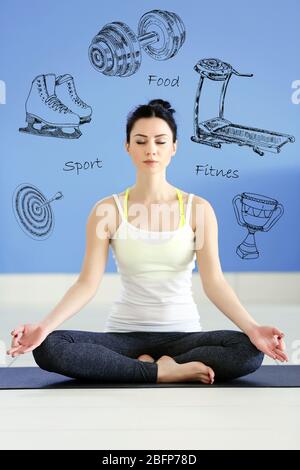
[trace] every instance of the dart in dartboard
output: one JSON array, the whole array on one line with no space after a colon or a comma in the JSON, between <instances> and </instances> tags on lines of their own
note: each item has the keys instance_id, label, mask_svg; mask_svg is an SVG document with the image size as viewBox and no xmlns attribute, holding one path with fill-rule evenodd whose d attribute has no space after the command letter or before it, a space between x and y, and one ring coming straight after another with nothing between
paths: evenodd
<instances>
[{"instance_id":1,"label":"dart in dartboard","mask_svg":"<svg viewBox=\"0 0 300 470\"><path fill-rule=\"evenodd\" d=\"M27 235L36 240L44 240L50 236L54 227L54 215L51 205L53 201L63 198L63 194L60 190L52 197L48 199L45 196L39 189L31 184L26 183L18 186L14 192L12 204L15 217L20 227Z\"/></svg>"}]
</instances>

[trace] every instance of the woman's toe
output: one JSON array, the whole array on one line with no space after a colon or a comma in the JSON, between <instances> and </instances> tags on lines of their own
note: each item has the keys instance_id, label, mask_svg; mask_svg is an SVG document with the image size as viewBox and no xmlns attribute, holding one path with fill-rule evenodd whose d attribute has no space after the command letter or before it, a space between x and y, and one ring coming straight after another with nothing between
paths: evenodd
<instances>
[{"instance_id":1,"label":"woman's toe","mask_svg":"<svg viewBox=\"0 0 300 470\"><path fill-rule=\"evenodd\" d=\"M146 354L143 354L139 356L138 359L139 360L143 361L144 362L154 362L154 360L150 355Z\"/></svg>"},{"instance_id":2,"label":"woman's toe","mask_svg":"<svg viewBox=\"0 0 300 470\"><path fill-rule=\"evenodd\" d=\"M213 383L215 374L214 373L213 369L207 366L207 376L210 383Z\"/></svg>"}]
</instances>

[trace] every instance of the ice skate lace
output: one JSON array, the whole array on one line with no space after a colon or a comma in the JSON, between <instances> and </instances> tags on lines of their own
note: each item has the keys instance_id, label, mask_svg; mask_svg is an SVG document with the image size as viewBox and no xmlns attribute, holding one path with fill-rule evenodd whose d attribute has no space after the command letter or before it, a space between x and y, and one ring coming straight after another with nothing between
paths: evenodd
<instances>
[{"instance_id":1,"label":"ice skate lace","mask_svg":"<svg viewBox=\"0 0 300 470\"><path fill-rule=\"evenodd\" d=\"M87 104L82 101L77 94L76 89L74 84L73 87L69 81L68 86L68 88L69 90L73 101L77 104L83 108L86 108L87 106Z\"/></svg>"},{"instance_id":2,"label":"ice skate lace","mask_svg":"<svg viewBox=\"0 0 300 470\"><path fill-rule=\"evenodd\" d=\"M46 99L46 103L53 109L56 111L57 109L60 113L61 112L67 113L70 112L69 108L65 105L58 99L56 95L51 95Z\"/></svg>"}]
</instances>

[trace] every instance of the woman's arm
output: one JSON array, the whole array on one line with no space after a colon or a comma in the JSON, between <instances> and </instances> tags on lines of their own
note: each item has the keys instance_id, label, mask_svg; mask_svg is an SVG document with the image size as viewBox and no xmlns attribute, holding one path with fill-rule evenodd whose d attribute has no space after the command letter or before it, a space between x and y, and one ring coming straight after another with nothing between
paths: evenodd
<instances>
[{"instance_id":1,"label":"woman's arm","mask_svg":"<svg viewBox=\"0 0 300 470\"><path fill-rule=\"evenodd\" d=\"M103 202L99 202L94 206L89 215L86 226L86 249L81 271L80 275L76 281L68 290L62 299L48 315L38 324L49 333L63 322L82 309L94 296L102 279L106 266L109 249L109 235L105 238L100 238L97 234L97 225L101 220L101 216L96 214L101 209L101 205L105 203L103 199Z\"/></svg>"},{"instance_id":2,"label":"woman's arm","mask_svg":"<svg viewBox=\"0 0 300 470\"><path fill-rule=\"evenodd\" d=\"M200 274L204 291L207 296L219 309L223 313L246 334L252 340L256 342L258 335L260 340L261 333L268 339L267 344L263 351L270 355L272 348L270 342L271 338L275 346L280 346L283 350L283 344L280 339L285 335L274 327L264 327L259 325L256 321L242 305L234 291L225 278L220 263L218 245L218 226L216 217L213 209L209 202L197 196L196 203L202 205L200 211L194 213L202 214L202 217L196 217L196 247L196 253L198 269ZM278 355L286 359L286 354L282 353ZM278 336L278 339L273 339L274 334ZM201 242L197 240L197 236L201 238ZM274 358L274 354L270 357Z\"/></svg>"},{"instance_id":3,"label":"woman's arm","mask_svg":"<svg viewBox=\"0 0 300 470\"><path fill-rule=\"evenodd\" d=\"M109 248L109 228L108 219L101 216L109 206L105 205L105 209L101 211L101 205L107 204L107 199L99 202L94 206L88 218L86 228L86 250L81 272L77 280L68 290L62 299L48 315L42 320L35 324L28 324L20 325L11 332L13 338L10 350L6 352L14 357L32 350L39 346L46 336L58 326L80 310L85 305L89 302L96 292L105 270ZM98 227L99 221L102 228L99 233ZM112 211L108 211L111 215Z\"/></svg>"},{"instance_id":4,"label":"woman's arm","mask_svg":"<svg viewBox=\"0 0 300 470\"><path fill-rule=\"evenodd\" d=\"M196 224L204 224L204 230L202 233L202 247L196 251L198 269L200 274L204 291L208 298L231 320L243 331L246 333L254 326L258 324L251 316L241 304L237 296L225 278L220 263L218 245L218 229L217 220L213 209L209 202L204 200L201 200L196 202L204 205L202 212L203 220L196 220ZM196 235L201 232L196 230Z\"/></svg>"}]
</instances>

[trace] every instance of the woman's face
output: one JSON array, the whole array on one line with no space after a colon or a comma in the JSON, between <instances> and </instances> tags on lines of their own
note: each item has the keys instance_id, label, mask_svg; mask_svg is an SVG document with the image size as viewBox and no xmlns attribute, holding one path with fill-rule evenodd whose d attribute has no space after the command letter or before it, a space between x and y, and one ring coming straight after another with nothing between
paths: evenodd
<instances>
[{"instance_id":1,"label":"woman's face","mask_svg":"<svg viewBox=\"0 0 300 470\"><path fill-rule=\"evenodd\" d=\"M143 171L154 172L160 171L168 166L173 155L175 155L177 146L177 141L173 144L173 135L169 126L165 120L155 117L149 118L141 118L136 121L130 133L130 142L125 144L126 150L132 158L133 162L137 168ZM155 163L148 164L144 162L151 159Z\"/></svg>"}]
</instances>

